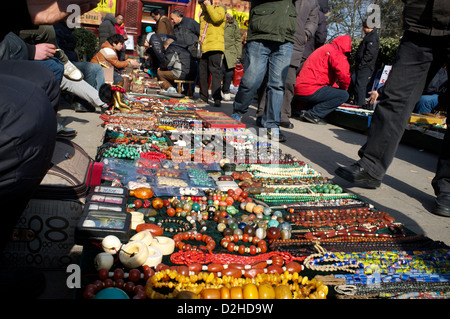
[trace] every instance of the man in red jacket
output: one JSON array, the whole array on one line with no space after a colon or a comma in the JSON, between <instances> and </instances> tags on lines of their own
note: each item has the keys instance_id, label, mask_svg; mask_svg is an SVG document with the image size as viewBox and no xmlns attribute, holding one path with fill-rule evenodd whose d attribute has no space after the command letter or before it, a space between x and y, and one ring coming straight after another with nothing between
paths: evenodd
<instances>
[{"instance_id":1,"label":"man in red jacket","mask_svg":"<svg viewBox=\"0 0 450 319\"><path fill-rule=\"evenodd\" d=\"M305 102L309 109L301 113L301 119L315 124L327 124L323 119L330 113L347 100L349 96L347 92L348 87L351 81L350 68L346 53L351 52L351 36L344 35L336 38L332 42L317 49L306 60L297 78L294 90L297 100Z\"/></svg>"}]
</instances>

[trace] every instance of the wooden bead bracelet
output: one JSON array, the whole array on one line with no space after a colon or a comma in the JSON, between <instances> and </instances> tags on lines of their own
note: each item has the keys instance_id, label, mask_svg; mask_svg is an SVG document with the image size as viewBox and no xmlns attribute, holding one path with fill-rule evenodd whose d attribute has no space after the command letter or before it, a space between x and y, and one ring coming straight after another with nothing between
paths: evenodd
<instances>
[{"instance_id":1,"label":"wooden bead bracelet","mask_svg":"<svg viewBox=\"0 0 450 319\"><path fill-rule=\"evenodd\" d=\"M176 219L172 219L168 218L169 219L164 219L159 221L157 224L159 227L163 228L164 231L172 233L174 232L178 233L179 232L185 232L191 229L191 223ZM174 223L178 224L183 227L179 228L167 227L163 227L161 226L165 223Z\"/></svg>"},{"instance_id":2,"label":"wooden bead bracelet","mask_svg":"<svg viewBox=\"0 0 450 319\"><path fill-rule=\"evenodd\" d=\"M173 238L175 242L175 247L181 250L205 250L212 251L215 247L216 244L213 238L207 235L197 232L185 232L183 233L176 234ZM202 245L198 247L194 245L184 243L182 240L194 240L204 242L207 246Z\"/></svg>"},{"instance_id":3,"label":"wooden bead bracelet","mask_svg":"<svg viewBox=\"0 0 450 319\"><path fill-rule=\"evenodd\" d=\"M239 235L235 234L232 236L226 236L220 241L221 246L228 250L230 252L236 252L242 254L248 253L254 255L260 253L265 253L267 250L267 243L256 236L250 236L247 234ZM249 247L242 245L235 245L239 241L249 242L253 244Z\"/></svg>"}]
</instances>

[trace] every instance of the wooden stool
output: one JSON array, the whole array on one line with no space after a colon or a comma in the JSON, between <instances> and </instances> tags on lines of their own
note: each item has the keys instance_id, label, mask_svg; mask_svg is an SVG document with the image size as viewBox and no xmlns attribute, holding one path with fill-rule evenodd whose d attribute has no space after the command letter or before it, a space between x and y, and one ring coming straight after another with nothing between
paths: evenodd
<instances>
[{"instance_id":1,"label":"wooden stool","mask_svg":"<svg viewBox=\"0 0 450 319\"><path fill-rule=\"evenodd\" d=\"M191 97L193 96L192 91L192 86L194 83L194 81L182 80L176 80L174 81L177 85L177 92L181 94L182 93L183 85L184 84L188 84L187 93L186 97Z\"/></svg>"}]
</instances>

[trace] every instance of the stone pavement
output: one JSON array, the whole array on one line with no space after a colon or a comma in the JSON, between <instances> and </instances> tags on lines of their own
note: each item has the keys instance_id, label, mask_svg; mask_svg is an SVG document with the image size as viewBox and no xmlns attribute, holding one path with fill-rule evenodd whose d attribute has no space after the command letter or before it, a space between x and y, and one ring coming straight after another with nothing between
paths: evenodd
<instances>
[{"instance_id":1,"label":"stone pavement","mask_svg":"<svg viewBox=\"0 0 450 319\"><path fill-rule=\"evenodd\" d=\"M434 202L434 194L431 185L437 162L437 154L427 152L417 148L401 144L381 186L376 190L357 187L334 175L334 170L340 166L348 166L356 160L359 147L365 143L366 135L330 124L324 125L315 125L293 118L294 129L282 129L288 141L280 145L283 152L295 155L326 177L333 178L333 181L372 204L379 210L386 211L398 221L417 234L423 234L434 240L450 245L450 218L436 216L430 213ZM59 119L61 123L78 131L78 135L71 139L85 149L94 159L98 148L102 143L104 130L101 126L102 122L99 118L100 113L76 113L68 106L63 106L59 113ZM50 286L41 298L70 298L70 291L65 290L54 292ZM247 114L243 119L243 123L250 127L256 128L255 121L256 108L252 106ZM232 101L227 102L223 101L221 108L210 107L205 108L211 111L221 111L231 116L232 110ZM63 273L52 273L48 275L56 278L54 284L65 285L67 274Z\"/></svg>"}]
</instances>

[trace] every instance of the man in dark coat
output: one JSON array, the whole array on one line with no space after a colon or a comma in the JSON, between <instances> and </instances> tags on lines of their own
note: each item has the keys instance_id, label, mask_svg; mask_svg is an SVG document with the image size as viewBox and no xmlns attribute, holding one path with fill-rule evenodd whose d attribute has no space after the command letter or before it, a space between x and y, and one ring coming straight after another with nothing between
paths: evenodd
<instances>
[{"instance_id":1,"label":"man in dark coat","mask_svg":"<svg viewBox=\"0 0 450 319\"><path fill-rule=\"evenodd\" d=\"M366 103L366 96L369 90L367 88L372 75L374 71L379 49L379 37L376 29L371 28L367 25L367 21L363 21L363 28L365 35L358 48L355 57L355 71L353 76L354 92L354 104L362 108Z\"/></svg>"},{"instance_id":2,"label":"man in dark coat","mask_svg":"<svg viewBox=\"0 0 450 319\"><path fill-rule=\"evenodd\" d=\"M200 24L193 19L188 17L184 17L182 12L178 10L173 10L170 15L170 19L171 19L174 25L174 34L177 40L183 42L187 44L189 48L199 39L200 31Z\"/></svg>"}]
</instances>

